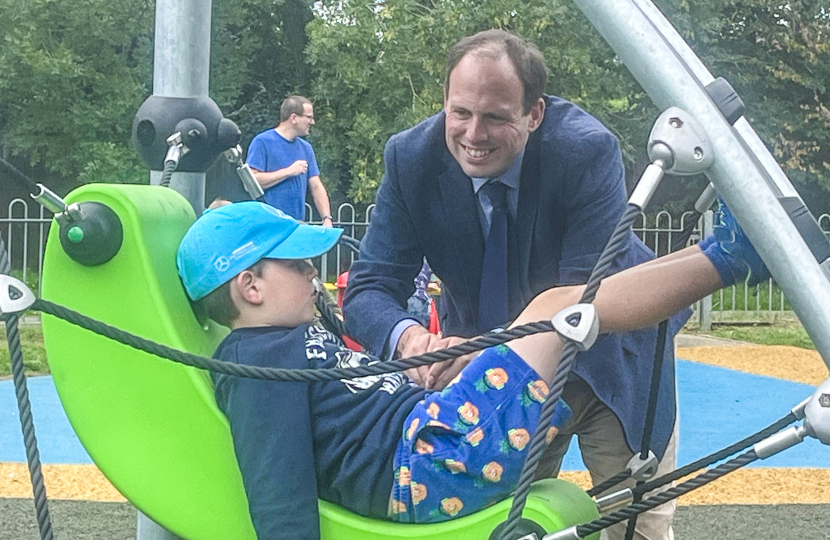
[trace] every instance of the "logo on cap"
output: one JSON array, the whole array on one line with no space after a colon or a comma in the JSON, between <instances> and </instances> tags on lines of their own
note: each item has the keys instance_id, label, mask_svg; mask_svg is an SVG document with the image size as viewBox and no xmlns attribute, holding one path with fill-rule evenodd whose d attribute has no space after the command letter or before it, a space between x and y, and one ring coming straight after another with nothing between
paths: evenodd
<instances>
[{"instance_id":1,"label":"logo on cap","mask_svg":"<svg viewBox=\"0 0 830 540\"><path fill-rule=\"evenodd\" d=\"M230 267L230 262L227 257L221 256L215 261L214 265L217 271L222 272L226 271Z\"/></svg>"}]
</instances>

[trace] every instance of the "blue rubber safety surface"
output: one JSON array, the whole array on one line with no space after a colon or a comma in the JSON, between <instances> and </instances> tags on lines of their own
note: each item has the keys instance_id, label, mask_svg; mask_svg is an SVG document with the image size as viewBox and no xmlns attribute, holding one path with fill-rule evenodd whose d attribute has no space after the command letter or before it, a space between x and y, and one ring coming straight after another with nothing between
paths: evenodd
<instances>
[{"instance_id":1,"label":"blue rubber safety surface","mask_svg":"<svg viewBox=\"0 0 830 540\"><path fill-rule=\"evenodd\" d=\"M811 395L814 390L812 386L681 360L677 361L677 373L680 410L680 438L678 463L682 465L725 447L763 428L784 416L796 405ZM50 464L91 464L91 460L74 434L60 404L51 377L46 376L27 379L41 461ZM13 382L0 380L0 462L26 462L25 452ZM830 468L830 449L812 438L767 460L759 460L750 466L766 467ZM574 441L565 459L562 470L577 471L585 469Z\"/></svg>"},{"instance_id":2,"label":"blue rubber safety surface","mask_svg":"<svg viewBox=\"0 0 830 540\"><path fill-rule=\"evenodd\" d=\"M41 462L51 464L92 464L92 461L75 435L58 398L51 376L41 376L26 379ZM0 462L27 462L13 380L0 381Z\"/></svg>"}]
</instances>

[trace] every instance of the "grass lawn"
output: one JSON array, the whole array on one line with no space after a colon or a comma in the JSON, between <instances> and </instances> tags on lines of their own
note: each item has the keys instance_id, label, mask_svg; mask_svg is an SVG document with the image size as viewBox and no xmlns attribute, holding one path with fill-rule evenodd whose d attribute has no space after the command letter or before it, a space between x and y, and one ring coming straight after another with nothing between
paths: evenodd
<instances>
[{"instance_id":1,"label":"grass lawn","mask_svg":"<svg viewBox=\"0 0 830 540\"><path fill-rule=\"evenodd\" d=\"M20 331L21 345L24 361L25 370L27 374L44 374L49 373L49 367L47 362L42 333L40 326L30 326L19 326ZM0 326L0 378L6 378L11 376L10 356L5 327Z\"/></svg>"},{"instance_id":2,"label":"grass lawn","mask_svg":"<svg viewBox=\"0 0 830 540\"><path fill-rule=\"evenodd\" d=\"M768 281L756 287L750 287L743 285L739 285L726 288L713 294L713 309L729 311L735 310L739 311L768 310L792 310L792 306L786 299L778 286L772 282Z\"/></svg>"},{"instance_id":3,"label":"grass lawn","mask_svg":"<svg viewBox=\"0 0 830 540\"><path fill-rule=\"evenodd\" d=\"M793 322L791 323L778 323L770 325L742 325L738 326L720 325L714 325L711 331L705 334L717 337L738 340L763 345L788 345L808 349L815 349L812 341L800 323Z\"/></svg>"}]
</instances>

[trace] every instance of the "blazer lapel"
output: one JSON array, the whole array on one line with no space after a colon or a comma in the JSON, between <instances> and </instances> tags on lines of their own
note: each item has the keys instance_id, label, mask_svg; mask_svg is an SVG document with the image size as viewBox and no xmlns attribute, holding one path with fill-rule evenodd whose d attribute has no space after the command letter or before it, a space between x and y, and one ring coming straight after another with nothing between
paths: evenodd
<instances>
[{"instance_id":1,"label":"blazer lapel","mask_svg":"<svg viewBox=\"0 0 830 540\"><path fill-rule=\"evenodd\" d=\"M539 209L540 188L541 134L541 127L530 135L525 151L522 164L517 215L516 220L516 234L519 277L519 285L523 295L527 298L532 294L529 279L530 257L533 235Z\"/></svg>"},{"instance_id":2,"label":"blazer lapel","mask_svg":"<svg viewBox=\"0 0 830 540\"><path fill-rule=\"evenodd\" d=\"M470 316L476 313L480 281L480 270L483 258L484 240L479 220L478 205L470 178L466 176L451 155L445 149L443 159L448 168L439 178L445 222L449 224L457 263L455 267L463 270L465 291L457 290L454 298L459 299L463 298L476 299L468 306Z\"/></svg>"}]
</instances>

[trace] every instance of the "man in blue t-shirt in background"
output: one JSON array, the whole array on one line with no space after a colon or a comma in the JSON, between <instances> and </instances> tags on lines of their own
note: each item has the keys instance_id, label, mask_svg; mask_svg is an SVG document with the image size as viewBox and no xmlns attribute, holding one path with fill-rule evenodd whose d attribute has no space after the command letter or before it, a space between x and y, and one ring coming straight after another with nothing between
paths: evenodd
<instances>
[{"instance_id":1,"label":"man in blue t-shirt in background","mask_svg":"<svg viewBox=\"0 0 830 540\"><path fill-rule=\"evenodd\" d=\"M319 169L312 146L303 138L309 134L311 125L315 124L312 103L305 97L293 95L284 100L280 109L280 122L277 127L258 134L252 141L248 149L247 162L253 170L255 177L264 190L266 202L298 220L305 220L305 202L307 189L311 193L311 197L325 227L331 227L333 223L328 194L319 176Z\"/></svg>"}]
</instances>

